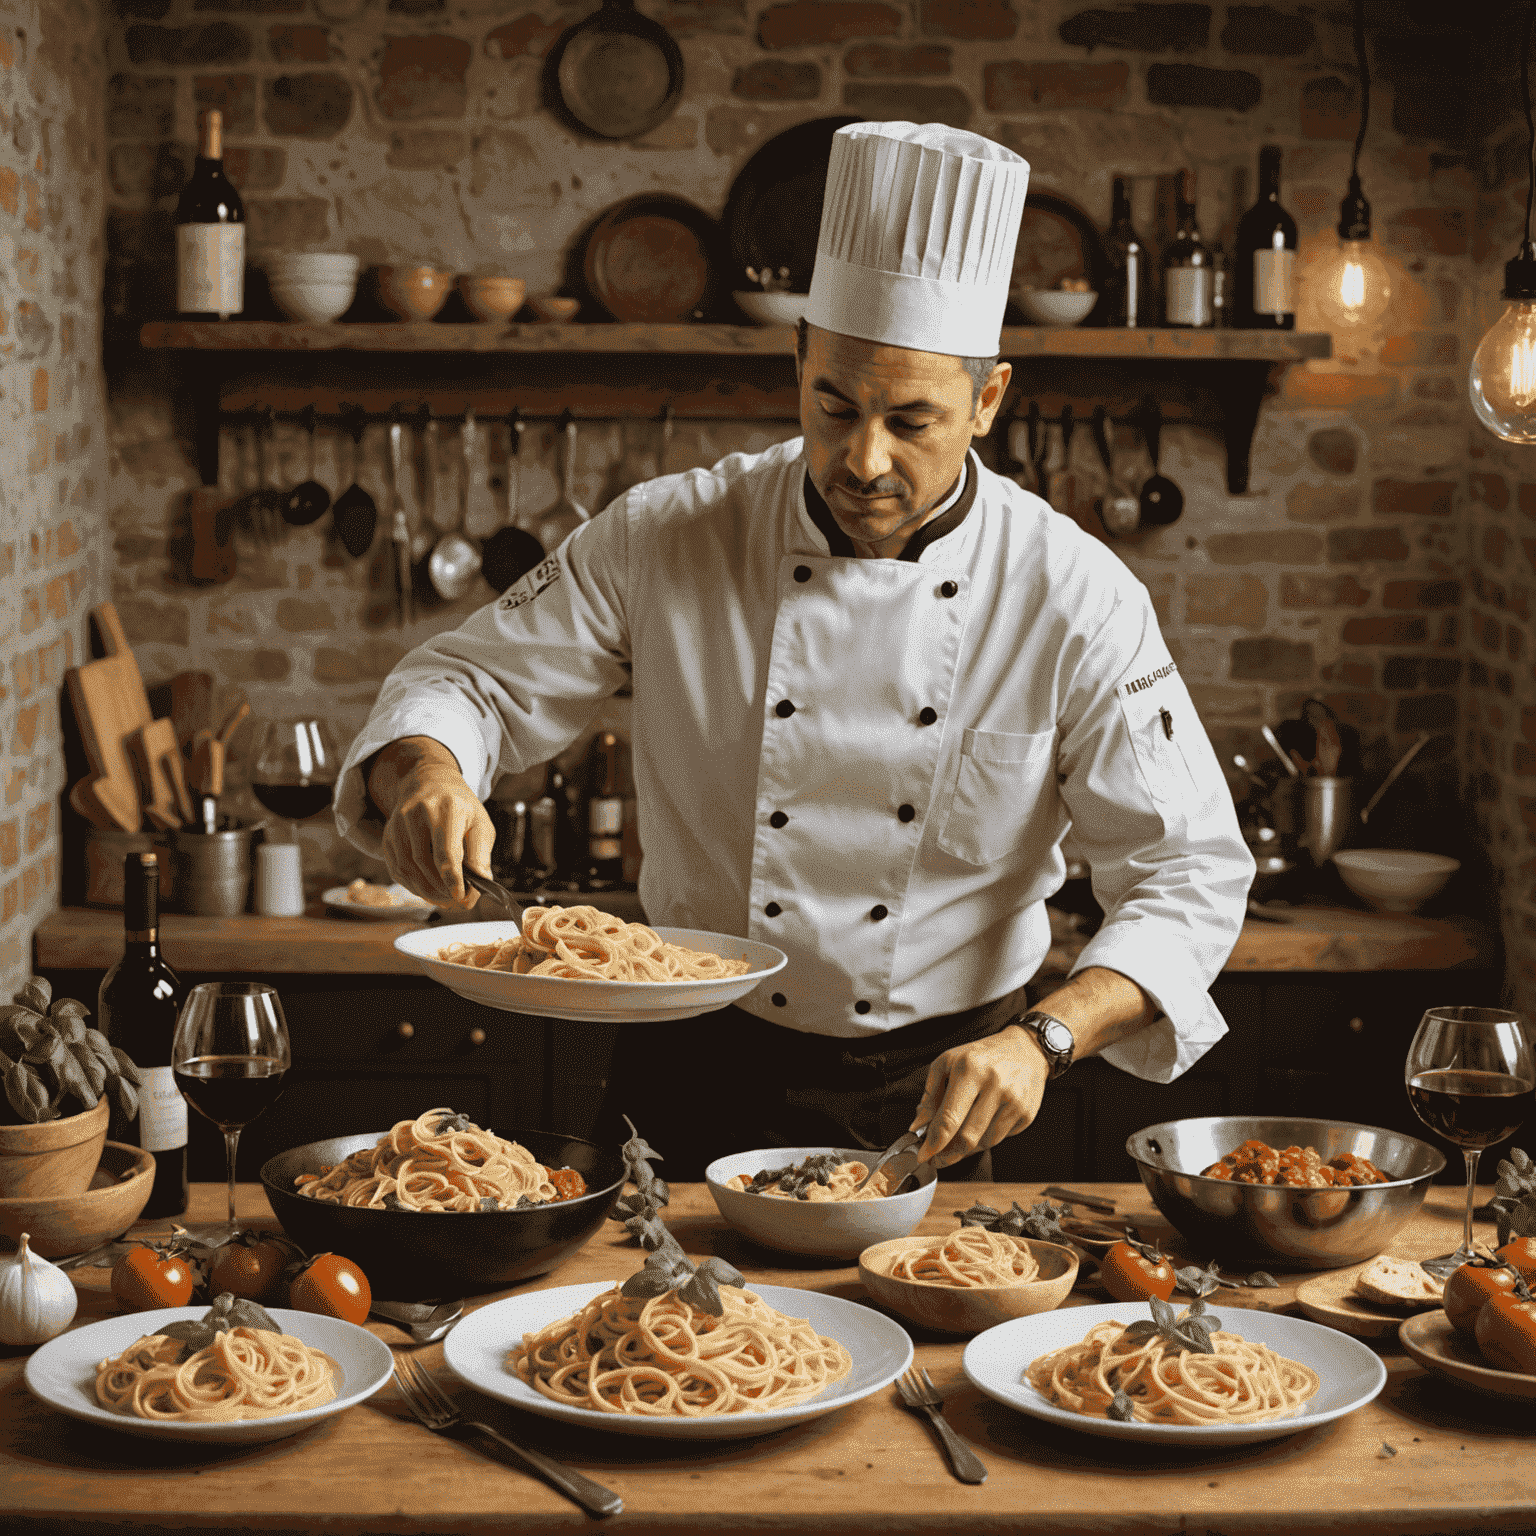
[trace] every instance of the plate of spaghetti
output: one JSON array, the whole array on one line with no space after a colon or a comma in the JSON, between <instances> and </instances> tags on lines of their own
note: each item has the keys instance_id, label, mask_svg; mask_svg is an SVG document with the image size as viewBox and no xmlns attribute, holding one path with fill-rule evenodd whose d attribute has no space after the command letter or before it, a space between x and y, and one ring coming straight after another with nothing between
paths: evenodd
<instances>
[{"instance_id":1,"label":"plate of spaghetti","mask_svg":"<svg viewBox=\"0 0 1536 1536\"><path fill-rule=\"evenodd\" d=\"M787 956L771 945L719 933L632 923L589 906L527 908L522 920L466 923L424 929L397 936L393 947L417 962L428 975L464 998L498 1009L537 1016L589 1022L645 1022L691 1017L723 1007L756 988L787 965Z\"/></svg>"},{"instance_id":2,"label":"plate of spaghetti","mask_svg":"<svg viewBox=\"0 0 1536 1536\"><path fill-rule=\"evenodd\" d=\"M207 1306L140 1311L112 1317L69 1331L40 1346L27 1361L24 1377L34 1396L71 1417L133 1435L185 1443L256 1444L296 1434L369 1398L389 1380L394 1361L388 1346L364 1328L322 1315L273 1307L269 1315L284 1331L279 1335L237 1327L178 1366L181 1345L156 1331L171 1323L203 1320Z\"/></svg>"},{"instance_id":3,"label":"plate of spaghetti","mask_svg":"<svg viewBox=\"0 0 1536 1536\"><path fill-rule=\"evenodd\" d=\"M609 1432L656 1438L706 1440L743 1438L773 1432L847 1406L889 1385L912 1362L912 1343L900 1325L862 1305L834 1296L780 1286L720 1287L726 1310L719 1320L688 1306L676 1292L625 1303L612 1283L596 1282L541 1291L496 1301L460 1321L444 1342L445 1361L460 1379L477 1390L535 1414Z\"/></svg>"},{"instance_id":4,"label":"plate of spaghetti","mask_svg":"<svg viewBox=\"0 0 1536 1536\"><path fill-rule=\"evenodd\" d=\"M1384 1362L1365 1343L1314 1322L1280 1314L1214 1305L1213 1353L1174 1347L1156 1330L1152 1303L1114 1303L1056 1310L1004 1323L977 1336L965 1348L962 1367L973 1385L996 1400L1033 1417L1096 1436L1153 1443L1226 1446L1276 1438L1329 1423L1372 1401L1387 1383ZM1122 1420L1108 1416L1115 1388L1129 1397L1132 1417Z\"/></svg>"}]
</instances>

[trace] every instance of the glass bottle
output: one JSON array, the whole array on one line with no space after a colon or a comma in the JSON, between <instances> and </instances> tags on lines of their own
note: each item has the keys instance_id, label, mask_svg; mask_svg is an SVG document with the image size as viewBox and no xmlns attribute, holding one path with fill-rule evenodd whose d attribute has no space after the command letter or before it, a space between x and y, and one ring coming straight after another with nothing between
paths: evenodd
<instances>
[{"instance_id":1,"label":"glass bottle","mask_svg":"<svg viewBox=\"0 0 1536 1536\"><path fill-rule=\"evenodd\" d=\"M211 109L201 115L199 148L192 175L181 192L175 215L176 237L177 309L182 315L223 319L242 312L245 247L245 226L242 199L224 173L222 151L222 113Z\"/></svg>"},{"instance_id":2,"label":"glass bottle","mask_svg":"<svg viewBox=\"0 0 1536 1536\"><path fill-rule=\"evenodd\" d=\"M1147 246L1132 224L1131 206L1125 178L1116 177L1113 182L1111 224L1105 239L1109 260L1107 324L1114 327L1138 328L1150 321L1151 268Z\"/></svg>"},{"instance_id":3,"label":"glass bottle","mask_svg":"<svg viewBox=\"0 0 1536 1536\"><path fill-rule=\"evenodd\" d=\"M1181 171L1177 202L1178 225L1175 237L1164 257L1164 322L1169 327L1209 327L1213 324L1211 254L1201 235L1196 212L1196 177L1192 170Z\"/></svg>"},{"instance_id":4,"label":"glass bottle","mask_svg":"<svg viewBox=\"0 0 1536 1536\"><path fill-rule=\"evenodd\" d=\"M623 780L622 745L615 731L601 731L594 739L588 756L587 846L590 875L594 885L620 884L623 879L623 836L626 799Z\"/></svg>"},{"instance_id":5,"label":"glass bottle","mask_svg":"<svg viewBox=\"0 0 1536 1536\"><path fill-rule=\"evenodd\" d=\"M1295 266L1298 230L1294 219L1280 202L1281 149L1271 145L1260 150L1258 198L1238 223L1235 254L1234 323L1243 328L1290 330L1295 326Z\"/></svg>"}]
</instances>

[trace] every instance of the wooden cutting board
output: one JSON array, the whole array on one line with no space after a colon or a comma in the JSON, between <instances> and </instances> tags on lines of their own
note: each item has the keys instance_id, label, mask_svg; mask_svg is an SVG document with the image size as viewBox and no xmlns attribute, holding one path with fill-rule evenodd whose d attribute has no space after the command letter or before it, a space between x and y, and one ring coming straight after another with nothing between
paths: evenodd
<instances>
[{"instance_id":1,"label":"wooden cutting board","mask_svg":"<svg viewBox=\"0 0 1536 1536\"><path fill-rule=\"evenodd\" d=\"M105 656L67 670L66 683L92 774L71 790L71 804L96 824L116 825L127 831L139 831L143 821L138 782L126 739L135 731L151 723L152 715L140 671L114 606L109 601L90 610ZM104 824L98 818L104 814L111 819Z\"/></svg>"},{"instance_id":2,"label":"wooden cutting board","mask_svg":"<svg viewBox=\"0 0 1536 1536\"><path fill-rule=\"evenodd\" d=\"M193 821L194 812L185 777L184 766L173 720L168 717L154 720L129 734L129 748L141 777L145 814L158 829L176 828Z\"/></svg>"}]
</instances>

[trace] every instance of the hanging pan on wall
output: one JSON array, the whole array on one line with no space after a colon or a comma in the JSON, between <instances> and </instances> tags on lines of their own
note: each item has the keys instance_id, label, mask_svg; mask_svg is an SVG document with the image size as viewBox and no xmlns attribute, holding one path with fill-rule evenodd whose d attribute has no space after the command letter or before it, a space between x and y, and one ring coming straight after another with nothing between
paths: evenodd
<instances>
[{"instance_id":1,"label":"hanging pan on wall","mask_svg":"<svg viewBox=\"0 0 1536 1536\"><path fill-rule=\"evenodd\" d=\"M675 40L664 27L637 11L633 0L603 0L602 7L563 32L547 56L544 79L550 103L572 126L602 138L616 140L631 139L651 131L671 115L681 97L685 75L683 59Z\"/></svg>"}]
</instances>

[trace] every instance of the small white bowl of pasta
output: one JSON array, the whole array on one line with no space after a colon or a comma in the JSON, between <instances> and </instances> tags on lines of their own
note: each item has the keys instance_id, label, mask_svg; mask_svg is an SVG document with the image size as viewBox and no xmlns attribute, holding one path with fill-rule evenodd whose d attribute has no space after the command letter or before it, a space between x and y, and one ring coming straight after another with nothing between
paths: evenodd
<instances>
[{"instance_id":1,"label":"small white bowl of pasta","mask_svg":"<svg viewBox=\"0 0 1536 1536\"><path fill-rule=\"evenodd\" d=\"M393 947L416 961L427 974L463 998L505 1011L575 1021L619 1023L655 1022L696 1016L733 1004L784 968L788 958L774 946L738 937L703 931L629 923L588 906L527 908L521 925L514 921L476 922L426 928L397 936ZM513 971L520 952L542 965L555 951L522 946L531 924L550 922L546 914L557 914L555 944L562 945L561 956L576 956L564 975ZM667 979L615 979L576 972L615 964L619 972L648 968ZM656 955L662 954L666 971L656 971Z\"/></svg>"},{"instance_id":2,"label":"small white bowl of pasta","mask_svg":"<svg viewBox=\"0 0 1536 1536\"><path fill-rule=\"evenodd\" d=\"M852 1262L871 1245L908 1234L925 1216L934 1196L938 1176L932 1165L924 1162L904 1183L903 1192L858 1200L796 1197L770 1193L750 1193L740 1186L766 1171L789 1168L830 1153L860 1169L848 1177L856 1183L877 1153L823 1146L758 1149L718 1158L706 1168L706 1182L722 1217L742 1235L767 1248Z\"/></svg>"},{"instance_id":3,"label":"small white bowl of pasta","mask_svg":"<svg viewBox=\"0 0 1536 1536\"><path fill-rule=\"evenodd\" d=\"M142 1418L101 1404L96 1391L97 1367L169 1323L201 1320L208 1312L206 1305L148 1310L108 1317L60 1335L39 1347L27 1360L23 1379L36 1398L70 1417L132 1435L182 1443L249 1445L277 1440L308 1429L371 1397L390 1379L394 1359L388 1346L366 1329L340 1319L283 1308L267 1309L285 1333L324 1353L333 1363L334 1398L318 1406L269 1416L223 1421Z\"/></svg>"}]
</instances>

